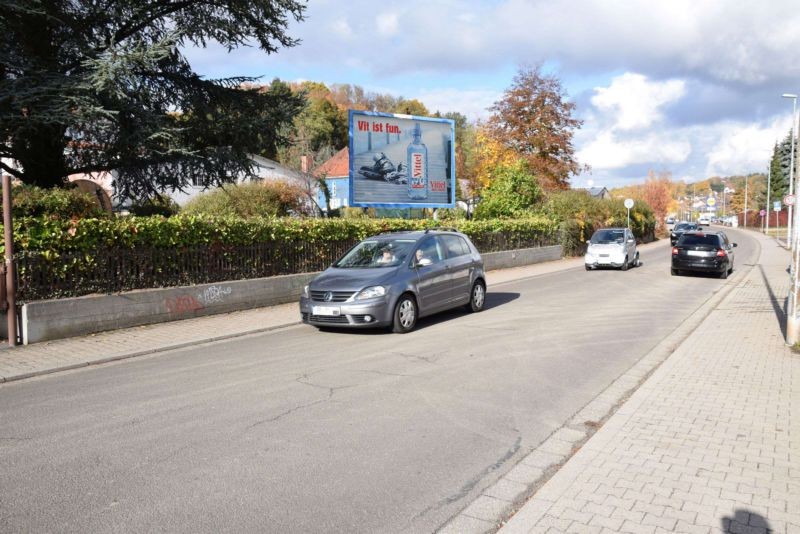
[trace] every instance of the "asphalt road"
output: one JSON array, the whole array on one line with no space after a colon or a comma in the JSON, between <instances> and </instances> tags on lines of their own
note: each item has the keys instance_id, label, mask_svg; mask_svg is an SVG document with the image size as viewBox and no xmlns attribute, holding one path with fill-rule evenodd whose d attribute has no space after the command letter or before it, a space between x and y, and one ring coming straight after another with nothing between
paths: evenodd
<instances>
[{"instance_id":1,"label":"asphalt road","mask_svg":"<svg viewBox=\"0 0 800 534\"><path fill-rule=\"evenodd\" d=\"M653 347L726 282L705 276L671 277L668 243L644 251L642 266L625 272L573 269L490 287L485 311L476 315L454 312L423 320L411 334L324 332L301 326L0 386L0 529L4 532L115 532L148 531L191 532L434 532ZM757 244L744 233L730 229L739 268L757 259Z\"/></svg>"}]
</instances>

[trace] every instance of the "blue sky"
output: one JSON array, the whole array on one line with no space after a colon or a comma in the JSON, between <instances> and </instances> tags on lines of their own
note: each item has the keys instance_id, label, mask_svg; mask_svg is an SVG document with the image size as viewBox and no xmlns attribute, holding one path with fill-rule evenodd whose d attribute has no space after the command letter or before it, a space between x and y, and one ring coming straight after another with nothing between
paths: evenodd
<instances>
[{"instance_id":1,"label":"blue sky","mask_svg":"<svg viewBox=\"0 0 800 534\"><path fill-rule=\"evenodd\" d=\"M519 64L539 64L559 78L584 123L574 143L581 163L591 165L592 171L571 179L574 186L601 185L611 187L644 181L648 170L663 171L690 182L713 176L765 171L773 144L791 129L791 101L781 98L782 92L800 93L800 6L788 0L671 0L663 3L650 0L405 0L310 0L304 22L290 24L289 34L302 40L301 45L269 56L254 47L228 52L215 45L185 51L196 70L206 77L246 75L285 79L357 84L370 91L420 99L430 110L459 111L474 120L488 117L487 109L510 84Z\"/></svg>"}]
</instances>

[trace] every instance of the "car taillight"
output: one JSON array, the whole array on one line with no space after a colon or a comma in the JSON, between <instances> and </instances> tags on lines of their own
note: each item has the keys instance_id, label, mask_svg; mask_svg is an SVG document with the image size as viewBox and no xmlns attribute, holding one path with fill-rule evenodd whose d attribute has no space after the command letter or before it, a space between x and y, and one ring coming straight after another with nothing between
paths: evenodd
<instances>
[{"instance_id":1,"label":"car taillight","mask_svg":"<svg viewBox=\"0 0 800 534\"><path fill-rule=\"evenodd\" d=\"M672 250L672 255L678 255L679 252L677 247L673 247Z\"/></svg>"},{"instance_id":2,"label":"car taillight","mask_svg":"<svg viewBox=\"0 0 800 534\"><path fill-rule=\"evenodd\" d=\"M726 255L726 254L725 250L721 249L719 249L716 254L717 257L725 257Z\"/></svg>"}]
</instances>

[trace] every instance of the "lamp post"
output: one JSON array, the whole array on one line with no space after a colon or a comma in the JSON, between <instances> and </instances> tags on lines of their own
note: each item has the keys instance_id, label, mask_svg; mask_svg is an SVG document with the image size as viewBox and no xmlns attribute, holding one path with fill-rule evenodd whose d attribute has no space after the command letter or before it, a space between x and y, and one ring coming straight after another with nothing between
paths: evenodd
<instances>
[{"instance_id":1,"label":"lamp post","mask_svg":"<svg viewBox=\"0 0 800 534\"><path fill-rule=\"evenodd\" d=\"M770 164L768 167L767 192L766 201L766 227L765 233L769 236L769 226L771 210L770 200L771 178L771 169L772 165Z\"/></svg>"},{"instance_id":2,"label":"lamp post","mask_svg":"<svg viewBox=\"0 0 800 534\"><path fill-rule=\"evenodd\" d=\"M789 194L792 195L794 191L794 157L795 147L796 125L796 107L798 95L790 93L784 93L781 97L792 99L792 126L791 143L789 187ZM788 209L787 232L787 248L793 248L792 232L793 224L793 206L789 204Z\"/></svg>"}]
</instances>

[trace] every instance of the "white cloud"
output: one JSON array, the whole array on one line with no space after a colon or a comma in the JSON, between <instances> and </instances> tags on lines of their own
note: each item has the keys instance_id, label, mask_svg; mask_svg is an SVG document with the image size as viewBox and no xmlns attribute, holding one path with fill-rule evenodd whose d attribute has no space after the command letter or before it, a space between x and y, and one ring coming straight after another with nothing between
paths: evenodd
<instances>
[{"instance_id":1,"label":"white cloud","mask_svg":"<svg viewBox=\"0 0 800 534\"><path fill-rule=\"evenodd\" d=\"M379 14L376 18L376 25L378 30L383 36L390 37L396 35L399 29L399 21L398 14L393 12Z\"/></svg>"},{"instance_id":2,"label":"white cloud","mask_svg":"<svg viewBox=\"0 0 800 534\"><path fill-rule=\"evenodd\" d=\"M770 0L767 7L763 2L732 0L672 0L665 2L634 0L610 2L606 0L556 0L547 2L526 0L423 0L385 1L380 4L388 7L371 18L358 15L376 12L373 0L350 0L345 4L338 2L320 2L309 5L308 19L292 28L305 44L291 53L310 54L322 62L358 52L370 60L370 67L376 72L425 69L441 73L493 68L500 61L514 63L553 60L569 68L596 72L627 70L655 72L661 78L690 76L721 82L761 84L776 77L787 81L800 78L800 63L792 51L800 49L800 11L795 0ZM334 28L343 31L342 12L351 13L352 38L337 30L332 41L328 21L340 21ZM376 42L376 36L397 37L399 42Z\"/></svg>"},{"instance_id":3,"label":"white cloud","mask_svg":"<svg viewBox=\"0 0 800 534\"><path fill-rule=\"evenodd\" d=\"M424 89L420 91L417 97L432 112L438 110L442 112L456 111L463 114L471 120L488 118L489 114L487 109L503 96L499 92L487 90L467 90L452 88L445 88L441 89Z\"/></svg>"},{"instance_id":4,"label":"white cloud","mask_svg":"<svg viewBox=\"0 0 800 534\"><path fill-rule=\"evenodd\" d=\"M708 153L705 172L706 176L721 176L765 171L772 153L775 141L783 138L791 125L784 117L765 124L752 124L723 122L716 126L718 133L718 140Z\"/></svg>"},{"instance_id":5,"label":"white cloud","mask_svg":"<svg viewBox=\"0 0 800 534\"><path fill-rule=\"evenodd\" d=\"M600 170L609 169L619 169L632 165L643 164L662 165L684 163L691 153L692 148L689 142L674 135L653 133L628 139L618 139L612 131L606 131L601 133L578 152L577 156L579 161L588 164L594 169Z\"/></svg>"},{"instance_id":6,"label":"white cloud","mask_svg":"<svg viewBox=\"0 0 800 534\"><path fill-rule=\"evenodd\" d=\"M348 40L348 41L353 39L353 31L349 23L346 18L338 18L333 21L330 26L331 30L335 36L341 39Z\"/></svg>"},{"instance_id":7,"label":"white cloud","mask_svg":"<svg viewBox=\"0 0 800 534\"><path fill-rule=\"evenodd\" d=\"M632 130L649 127L663 118L660 108L679 99L685 95L687 85L681 80L669 80L665 82L651 82L644 75L632 73L626 73L613 79L611 85L606 88L600 87L595 89L596 94L591 99L592 104L602 113L614 115L615 121L614 128L620 130Z\"/></svg>"}]
</instances>

